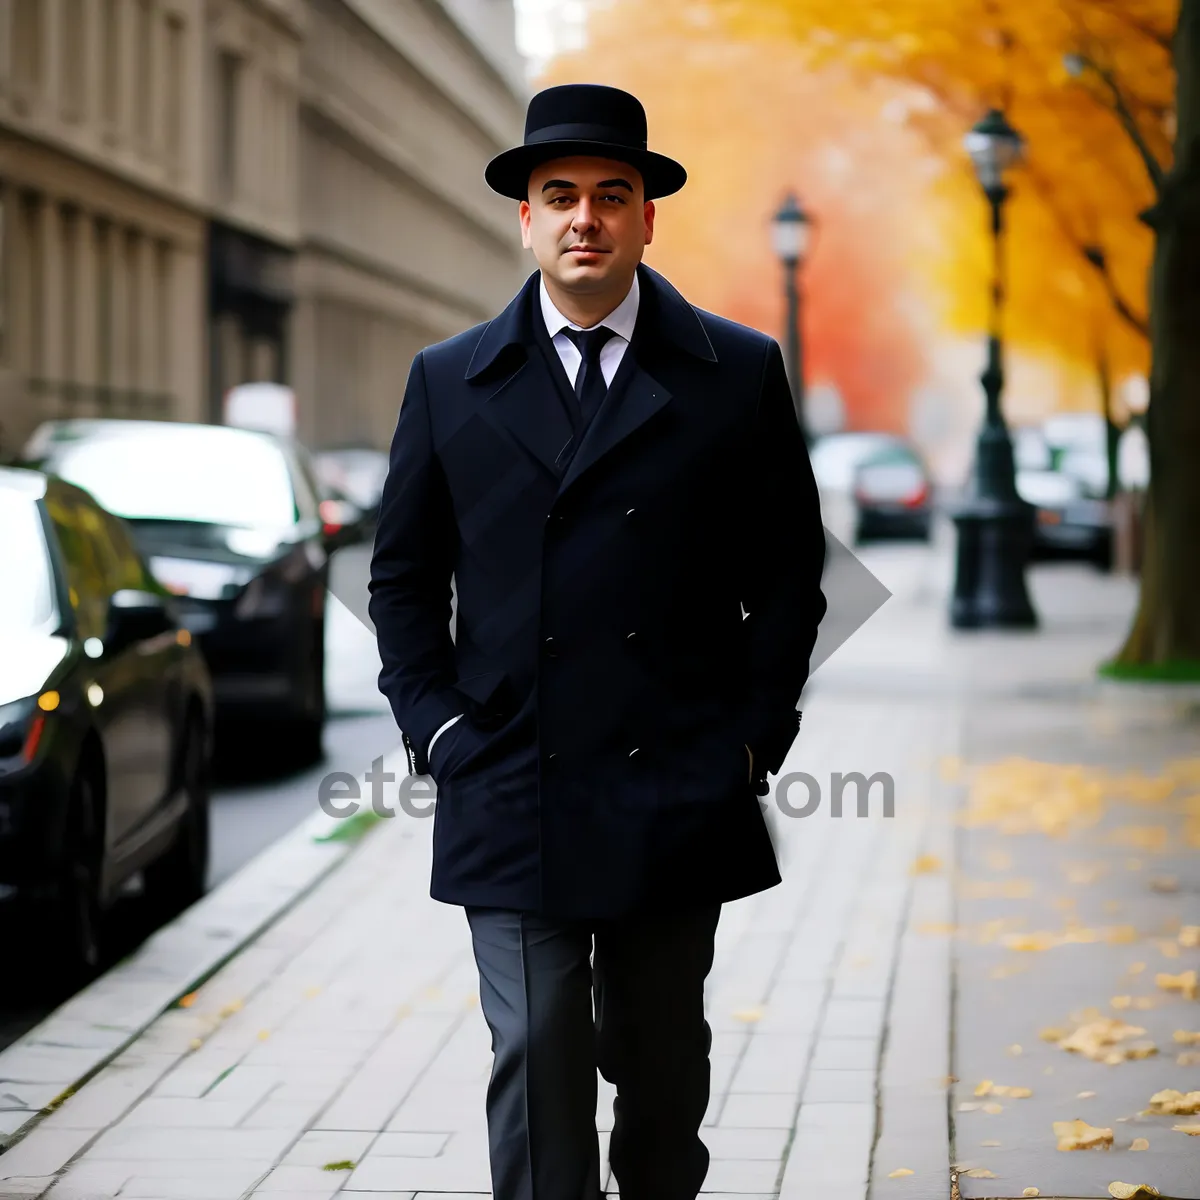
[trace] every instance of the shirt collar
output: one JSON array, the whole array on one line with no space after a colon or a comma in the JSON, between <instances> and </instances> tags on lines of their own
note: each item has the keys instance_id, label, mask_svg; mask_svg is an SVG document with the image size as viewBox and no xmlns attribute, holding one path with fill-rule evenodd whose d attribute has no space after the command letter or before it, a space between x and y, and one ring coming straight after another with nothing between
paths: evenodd
<instances>
[{"instance_id":1,"label":"shirt collar","mask_svg":"<svg viewBox=\"0 0 1200 1200\"><path fill-rule=\"evenodd\" d=\"M599 324L608 328L627 341L631 342L636 322L639 303L639 282L636 272L631 287L624 300L608 315ZM561 314L551 299L543 277L539 281L541 309L547 330L552 339L565 328L580 329L581 327Z\"/></svg>"}]
</instances>

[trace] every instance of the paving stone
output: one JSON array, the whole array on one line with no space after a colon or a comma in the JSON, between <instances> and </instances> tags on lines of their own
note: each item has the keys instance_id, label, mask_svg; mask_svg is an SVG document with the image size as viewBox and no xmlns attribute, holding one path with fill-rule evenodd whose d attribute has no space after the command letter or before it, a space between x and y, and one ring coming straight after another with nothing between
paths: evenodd
<instances>
[{"instance_id":1,"label":"paving stone","mask_svg":"<svg viewBox=\"0 0 1200 1200\"><path fill-rule=\"evenodd\" d=\"M719 1125L724 1128L759 1129L791 1129L797 1103L792 1095L773 1093L750 1093L746 1094L729 1094L720 1110Z\"/></svg>"},{"instance_id":2,"label":"paving stone","mask_svg":"<svg viewBox=\"0 0 1200 1200\"><path fill-rule=\"evenodd\" d=\"M404 1190L450 1192L472 1191L487 1192L491 1189L490 1171L485 1157L469 1157L401 1158L368 1153L351 1175L345 1187L358 1190Z\"/></svg>"},{"instance_id":3,"label":"paving stone","mask_svg":"<svg viewBox=\"0 0 1200 1200\"><path fill-rule=\"evenodd\" d=\"M253 1195L291 1195L302 1196L306 1200L317 1200L322 1197L328 1198L334 1196L341 1188L350 1173L341 1171L333 1172L324 1170L319 1166L281 1165L275 1167L255 1189Z\"/></svg>"},{"instance_id":4,"label":"paving stone","mask_svg":"<svg viewBox=\"0 0 1200 1200\"><path fill-rule=\"evenodd\" d=\"M444 1152L452 1137L450 1133L420 1133L384 1132L378 1136L371 1145L371 1154L387 1157L437 1157Z\"/></svg>"},{"instance_id":5,"label":"paving stone","mask_svg":"<svg viewBox=\"0 0 1200 1200\"><path fill-rule=\"evenodd\" d=\"M0 1156L0 1196L6 1185L3 1181L13 1177L51 1175L60 1169L95 1135L93 1131L63 1128L51 1128L44 1123L23 1136L21 1141Z\"/></svg>"},{"instance_id":6,"label":"paving stone","mask_svg":"<svg viewBox=\"0 0 1200 1200\"><path fill-rule=\"evenodd\" d=\"M710 1164L704 1183L705 1189L729 1192L749 1192L770 1193L774 1191L780 1168L778 1161L758 1159L713 1159Z\"/></svg>"},{"instance_id":7,"label":"paving stone","mask_svg":"<svg viewBox=\"0 0 1200 1200\"><path fill-rule=\"evenodd\" d=\"M804 1103L874 1103L876 1086L876 1073L872 1070L813 1070L807 1076L803 1093Z\"/></svg>"},{"instance_id":8,"label":"paving stone","mask_svg":"<svg viewBox=\"0 0 1200 1200\"><path fill-rule=\"evenodd\" d=\"M322 1167L331 1162L357 1161L375 1141L374 1133L321 1129L308 1131L293 1145L288 1149L280 1165L289 1166L308 1166Z\"/></svg>"},{"instance_id":9,"label":"paving stone","mask_svg":"<svg viewBox=\"0 0 1200 1200\"><path fill-rule=\"evenodd\" d=\"M811 1066L814 1071L845 1070L850 1071L875 1070L878 1057L878 1047L870 1039L858 1038L823 1037L817 1040Z\"/></svg>"},{"instance_id":10,"label":"paving stone","mask_svg":"<svg viewBox=\"0 0 1200 1200\"><path fill-rule=\"evenodd\" d=\"M829 1002L824 1014L820 1031L822 1037L841 1037L879 1039L882 1033L885 1006L881 1000L867 999L836 999Z\"/></svg>"}]
</instances>

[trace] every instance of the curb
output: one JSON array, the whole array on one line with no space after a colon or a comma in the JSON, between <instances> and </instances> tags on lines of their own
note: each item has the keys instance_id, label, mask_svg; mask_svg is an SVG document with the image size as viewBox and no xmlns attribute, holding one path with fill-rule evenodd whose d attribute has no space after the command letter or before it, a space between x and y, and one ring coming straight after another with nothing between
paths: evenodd
<instances>
[{"instance_id":1,"label":"curb","mask_svg":"<svg viewBox=\"0 0 1200 1200\"><path fill-rule=\"evenodd\" d=\"M195 904L149 937L135 952L80 991L0 1053L0 1157L64 1101L136 1041L167 1010L217 972L339 868L378 823L369 810L345 821L318 811L257 856Z\"/></svg>"}]
</instances>

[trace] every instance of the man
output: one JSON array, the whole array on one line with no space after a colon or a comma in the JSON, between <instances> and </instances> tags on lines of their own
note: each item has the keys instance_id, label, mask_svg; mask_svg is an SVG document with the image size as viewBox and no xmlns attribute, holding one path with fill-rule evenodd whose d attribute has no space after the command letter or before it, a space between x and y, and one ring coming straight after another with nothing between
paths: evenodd
<instances>
[{"instance_id":1,"label":"man","mask_svg":"<svg viewBox=\"0 0 1200 1200\"><path fill-rule=\"evenodd\" d=\"M825 547L817 490L776 341L693 307L640 259L654 232L655 198L680 190L687 177L680 164L647 149L645 112L635 97L611 87L572 85L544 90L529 103L524 144L494 158L485 175L494 191L518 201L522 238L540 267L499 317L421 352L413 363L394 435L372 566L370 609L383 663L379 686L390 701L414 770L437 784L431 896L466 909L495 1056L486 1110L496 1200L594 1200L600 1193L596 1067L617 1089L609 1157L624 1200L695 1200L709 1164L699 1132L708 1103L710 1034L703 1002L721 904L775 886L781 878L758 799L797 735L799 699L826 602L820 589ZM452 575L457 593L456 636L449 635Z\"/></svg>"}]
</instances>

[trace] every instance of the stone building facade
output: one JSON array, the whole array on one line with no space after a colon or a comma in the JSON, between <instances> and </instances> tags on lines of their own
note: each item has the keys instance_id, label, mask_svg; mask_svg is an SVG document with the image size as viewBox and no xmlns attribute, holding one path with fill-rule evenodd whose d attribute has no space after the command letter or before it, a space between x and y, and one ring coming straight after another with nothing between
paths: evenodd
<instances>
[{"instance_id":1,"label":"stone building facade","mask_svg":"<svg viewBox=\"0 0 1200 1200\"><path fill-rule=\"evenodd\" d=\"M302 436L317 446L352 440L386 444L411 358L420 347L493 314L526 273L512 205L486 194L481 173L488 156L521 136L524 95L512 32L512 0L0 0L0 456L17 448L40 418L69 414L148 415L188 420L218 420L224 390L243 380L276 379L297 388Z\"/></svg>"},{"instance_id":2,"label":"stone building facade","mask_svg":"<svg viewBox=\"0 0 1200 1200\"><path fill-rule=\"evenodd\" d=\"M510 0L473 0L479 11L421 0L311 0L303 53L301 119L301 245L297 269L294 385L301 400L302 436L313 445L364 444L387 446L410 363L419 348L492 316L510 299L530 268L522 253L515 205L488 192L482 178L487 158L522 138L525 100L514 74L512 11Z\"/></svg>"}]
</instances>

